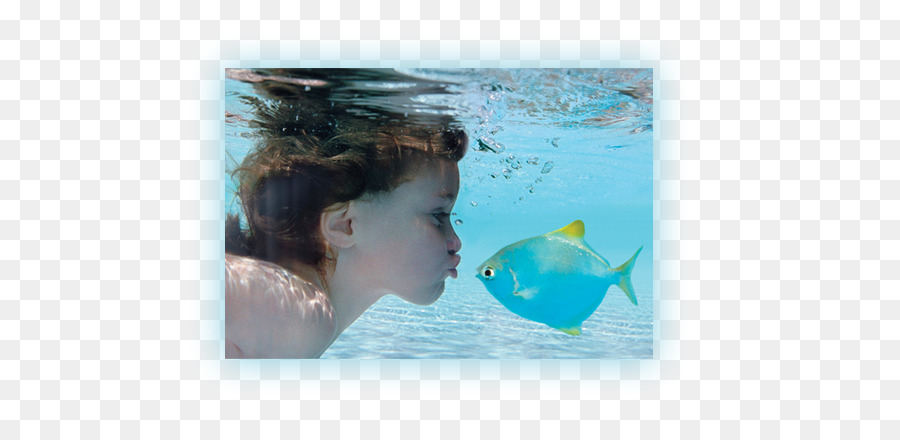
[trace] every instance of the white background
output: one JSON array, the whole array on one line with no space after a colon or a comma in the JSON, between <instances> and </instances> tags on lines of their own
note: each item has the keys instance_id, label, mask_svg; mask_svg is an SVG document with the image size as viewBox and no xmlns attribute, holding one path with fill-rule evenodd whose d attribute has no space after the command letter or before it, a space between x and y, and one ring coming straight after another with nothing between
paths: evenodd
<instances>
[{"instance_id":1,"label":"white background","mask_svg":"<svg viewBox=\"0 0 900 440\"><path fill-rule=\"evenodd\" d=\"M888 438L900 431L900 303L896 298L900 273L900 123L900 10L894 2L600 2L416 2L332 0L320 3L192 2L5 2L0 9L0 415L0 433L11 438L254 438L258 437L477 438ZM651 67L655 69L657 212L656 359L643 361L223 361L221 339L221 95L226 66Z\"/></svg>"}]
</instances>

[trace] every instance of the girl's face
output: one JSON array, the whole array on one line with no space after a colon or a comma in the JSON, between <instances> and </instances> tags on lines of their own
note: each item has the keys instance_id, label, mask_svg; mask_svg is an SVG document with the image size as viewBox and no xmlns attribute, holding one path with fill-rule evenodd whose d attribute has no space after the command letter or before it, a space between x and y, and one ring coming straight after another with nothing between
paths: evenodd
<instances>
[{"instance_id":1,"label":"girl's face","mask_svg":"<svg viewBox=\"0 0 900 440\"><path fill-rule=\"evenodd\" d=\"M364 270L373 288L384 289L414 304L427 305L437 301L444 289L444 281L448 276L456 278L456 268L460 261L459 251L461 243L452 226L450 217L459 189L459 173L457 163L447 160L438 160L434 163L420 167L414 178L400 185L388 193L369 200L356 200L358 210L353 227L359 259L356 260L359 270Z\"/></svg>"}]
</instances>

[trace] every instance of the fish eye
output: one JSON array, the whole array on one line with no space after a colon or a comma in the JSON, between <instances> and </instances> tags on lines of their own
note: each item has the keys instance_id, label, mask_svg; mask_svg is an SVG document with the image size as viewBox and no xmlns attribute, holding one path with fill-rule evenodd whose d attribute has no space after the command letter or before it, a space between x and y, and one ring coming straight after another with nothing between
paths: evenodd
<instances>
[{"instance_id":1,"label":"fish eye","mask_svg":"<svg viewBox=\"0 0 900 440\"><path fill-rule=\"evenodd\" d=\"M483 274L484 278L489 280L494 278L495 273L493 268L489 266L486 266L482 271L482 276Z\"/></svg>"}]
</instances>

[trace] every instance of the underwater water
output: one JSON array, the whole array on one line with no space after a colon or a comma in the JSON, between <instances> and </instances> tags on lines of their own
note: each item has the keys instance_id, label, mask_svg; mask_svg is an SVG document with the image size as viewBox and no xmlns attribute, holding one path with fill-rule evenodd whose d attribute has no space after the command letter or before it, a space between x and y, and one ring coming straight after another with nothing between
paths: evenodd
<instances>
[{"instance_id":1,"label":"underwater water","mask_svg":"<svg viewBox=\"0 0 900 440\"><path fill-rule=\"evenodd\" d=\"M324 354L322 358L553 359L626 359L653 358L653 126L652 69L413 69L396 71L288 70L241 72L225 80L225 141L227 168L238 162L254 145L255 108L275 98L261 95L257 87L267 75L270 81L284 81L313 94L321 82L339 78L341 87L333 87L326 99L363 102L366 108L388 109L395 115L430 113L452 116L464 126L470 138L470 151L460 163L461 189L451 220L462 242L459 279L447 279L444 295L432 306L414 306L392 296L383 298L348 328ZM475 276L476 267L505 245L562 228L578 218L585 223L585 241L616 268L643 246L631 276L639 306L634 306L617 286L610 287L601 305L583 324L581 336L573 336L515 315L499 303ZM225 178L225 211L239 212L231 179Z\"/></svg>"}]
</instances>

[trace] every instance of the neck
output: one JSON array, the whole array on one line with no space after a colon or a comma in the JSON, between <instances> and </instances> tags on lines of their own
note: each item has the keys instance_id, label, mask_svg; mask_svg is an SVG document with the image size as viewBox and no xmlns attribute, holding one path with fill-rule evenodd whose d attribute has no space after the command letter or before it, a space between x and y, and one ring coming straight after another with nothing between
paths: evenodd
<instances>
[{"instance_id":1,"label":"neck","mask_svg":"<svg viewBox=\"0 0 900 440\"><path fill-rule=\"evenodd\" d=\"M326 292L332 302L336 319L336 337L349 327L356 319L383 296L387 293L372 288L370 284L354 275L360 272L360 267L352 267L347 258L338 258L333 270L326 275L327 287Z\"/></svg>"},{"instance_id":2,"label":"neck","mask_svg":"<svg viewBox=\"0 0 900 440\"><path fill-rule=\"evenodd\" d=\"M310 282L327 295L334 311L335 321L335 339L354 322L363 313L383 296L387 292L379 292L352 275L359 270L348 269L346 259L339 259L333 268L325 274L324 283L319 271L315 267L293 260L285 259L277 263L287 269L304 280Z\"/></svg>"}]
</instances>

